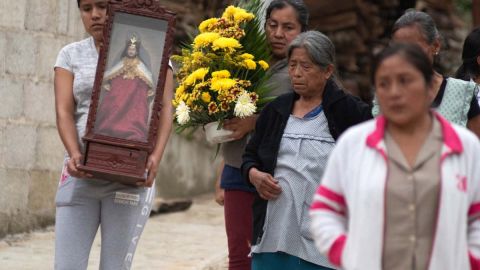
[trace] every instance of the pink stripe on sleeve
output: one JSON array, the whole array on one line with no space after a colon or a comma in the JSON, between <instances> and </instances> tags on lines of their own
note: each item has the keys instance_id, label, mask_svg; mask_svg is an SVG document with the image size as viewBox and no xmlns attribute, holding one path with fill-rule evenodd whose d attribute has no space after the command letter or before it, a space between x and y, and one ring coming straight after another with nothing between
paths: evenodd
<instances>
[{"instance_id":1,"label":"pink stripe on sleeve","mask_svg":"<svg viewBox=\"0 0 480 270\"><path fill-rule=\"evenodd\" d=\"M468 216L471 216L476 215L480 213L480 203L476 203L471 205L468 212Z\"/></svg>"},{"instance_id":2,"label":"pink stripe on sleeve","mask_svg":"<svg viewBox=\"0 0 480 270\"><path fill-rule=\"evenodd\" d=\"M317 194L326 198L337 203L341 206L346 207L346 203L344 197L341 195L329 189L322 185L322 187L321 185L317 191Z\"/></svg>"},{"instance_id":3,"label":"pink stripe on sleeve","mask_svg":"<svg viewBox=\"0 0 480 270\"><path fill-rule=\"evenodd\" d=\"M342 266L341 261L344 248L346 241L346 235L342 234L336 239L332 245L328 254L328 257L331 263L340 267Z\"/></svg>"},{"instance_id":4,"label":"pink stripe on sleeve","mask_svg":"<svg viewBox=\"0 0 480 270\"><path fill-rule=\"evenodd\" d=\"M480 260L474 256L471 252L469 252L469 256L471 268L471 270L480 270Z\"/></svg>"}]
</instances>

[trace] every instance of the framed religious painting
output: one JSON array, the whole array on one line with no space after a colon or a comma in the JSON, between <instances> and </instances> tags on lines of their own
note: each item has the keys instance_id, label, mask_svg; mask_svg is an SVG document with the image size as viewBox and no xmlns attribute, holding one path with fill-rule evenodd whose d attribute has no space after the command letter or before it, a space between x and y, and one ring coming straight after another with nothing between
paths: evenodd
<instances>
[{"instance_id":1,"label":"framed religious painting","mask_svg":"<svg viewBox=\"0 0 480 270\"><path fill-rule=\"evenodd\" d=\"M154 149L157 136L165 82L173 40L175 14L163 8L160 4L160 0L130 0L116 1L110 0L108 8L108 18L104 32L104 43L100 50L98 63L85 136L82 138L85 144L85 154L80 169L99 178L133 185L137 182L146 180L146 165L148 156Z\"/></svg>"}]
</instances>

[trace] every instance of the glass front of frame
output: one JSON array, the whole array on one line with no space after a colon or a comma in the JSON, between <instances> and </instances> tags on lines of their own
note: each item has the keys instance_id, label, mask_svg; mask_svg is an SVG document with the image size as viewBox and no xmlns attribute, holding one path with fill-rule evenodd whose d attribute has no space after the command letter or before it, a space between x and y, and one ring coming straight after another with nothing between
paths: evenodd
<instances>
[{"instance_id":1,"label":"glass front of frame","mask_svg":"<svg viewBox=\"0 0 480 270\"><path fill-rule=\"evenodd\" d=\"M168 24L167 21L131 14L116 12L114 19L110 39L106 64L94 126L94 133L117 138L143 142L147 142L153 103L155 97L165 41Z\"/></svg>"}]
</instances>

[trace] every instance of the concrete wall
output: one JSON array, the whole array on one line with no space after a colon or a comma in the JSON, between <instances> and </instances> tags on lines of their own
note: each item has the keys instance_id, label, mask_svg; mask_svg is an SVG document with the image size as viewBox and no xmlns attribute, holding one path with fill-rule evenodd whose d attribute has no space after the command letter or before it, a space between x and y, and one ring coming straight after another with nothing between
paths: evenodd
<instances>
[{"instance_id":1,"label":"concrete wall","mask_svg":"<svg viewBox=\"0 0 480 270\"><path fill-rule=\"evenodd\" d=\"M54 223L54 197L60 172L64 149L57 132L55 122L53 82L53 66L58 52L65 44L82 39L85 35L75 0L18 0L14 1L0 0L0 7L0 232L0 238L9 233L22 232ZM159 192L162 197L186 197L212 190L214 149L203 143L201 138L190 140L174 135L171 140L162 162L157 183Z\"/></svg>"}]
</instances>

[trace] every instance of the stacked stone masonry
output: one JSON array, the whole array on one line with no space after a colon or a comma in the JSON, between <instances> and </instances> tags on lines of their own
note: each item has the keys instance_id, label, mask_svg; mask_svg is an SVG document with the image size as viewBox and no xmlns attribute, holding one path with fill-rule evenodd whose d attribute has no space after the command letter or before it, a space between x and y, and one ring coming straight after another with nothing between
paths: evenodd
<instances>
[{"instance_id":1,"label":"stacked stone masonry","mask_svg":"<svg viewBox=\"0 0 480 270\"><path fill-rule=\"evenodd\" d=\"M53 224L54 220L54 197L60 173L64 152L64 148L56 130L53 82L53 66L59 50L66 44L86 37L79 15L76 0L17 0L15 1L0 1L0 159L0 239L7 234L23 232ZM214 177L215 149L204 143L197 143L204 138L190 139L173 134L160 166L157 182L158 195L167 198L189 197L212 190Z\"/></svg>"}]
</instances>

